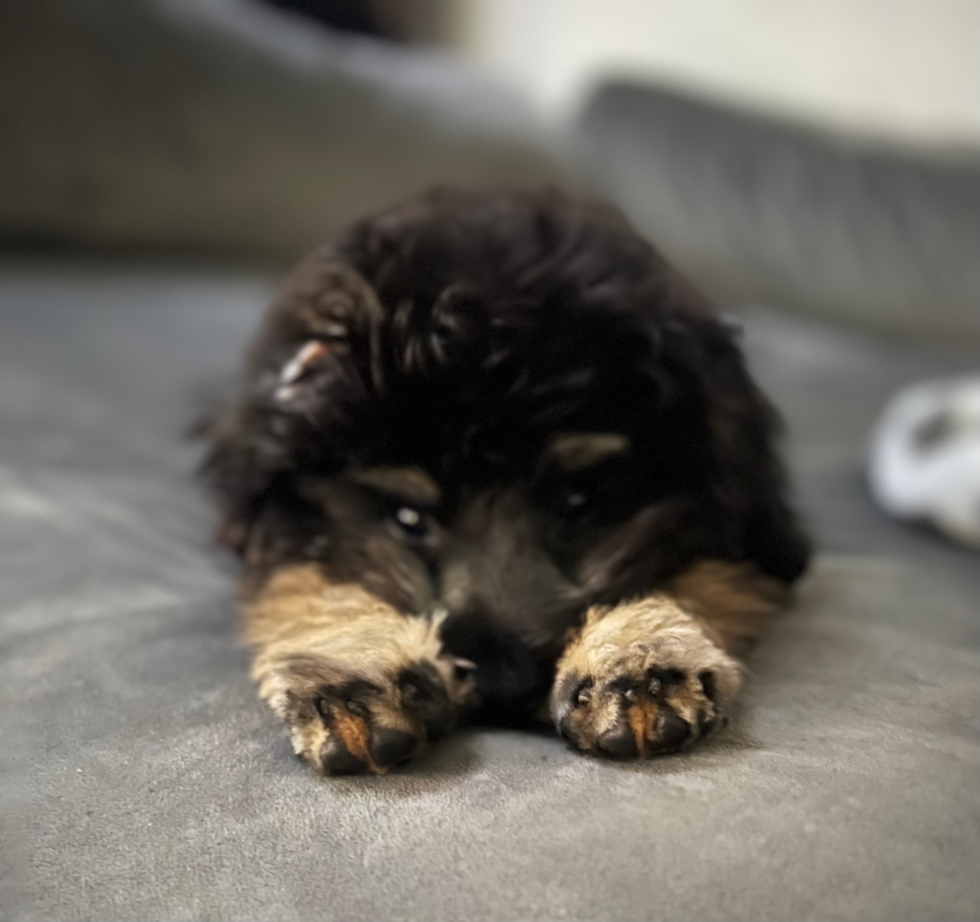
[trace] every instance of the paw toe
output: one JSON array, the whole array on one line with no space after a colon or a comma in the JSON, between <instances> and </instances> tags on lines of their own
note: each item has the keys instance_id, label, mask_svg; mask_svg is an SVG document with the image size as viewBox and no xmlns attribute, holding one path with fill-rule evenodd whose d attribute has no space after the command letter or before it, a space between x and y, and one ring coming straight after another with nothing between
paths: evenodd
<instances>
[{"instance_id":1,"label":"paw toe","mask_svg":"<svg viewBox=\"0 0 980 922\"><path fill-rule=\"evenodd\" d=\"M372 760L380 767L389 768L407 761L415 750L417 740L411 734L397 729L384 728L375 731L372 735L370 750Z\"/></svg>"},{"instance_id":2,"label":"paw toe","mask_svg":"<svg viewBox=\"0 0 980 922\"><path fill-rule=\"evenodd\" d=\"M323 745L320 755L324 772L330 776L359 774L365 771L367 767L366 763L347 749L339 740L330 739Z\"/></svg>"},{"instance_id":3,"label":"paw toe","mask_svg":"<svg viewBox=\"0 0 980 922\"><path fill-rule=\"evenodd\" d=\"M709 670L703 670L697 675L704 695L709 701L715 702L718 696L717 681L713 672Z\"/></svg>"},{"instance_id":4,"label":"paw toe","mask_svg":"<svg viewBox=\"0 0 980 922\"><path fill-rule=\"evenodd\" d=\"M691 726L684 720L669 706L662 707L660 724L656 738L652 743L651 751L658 753L669 753L678 751L684 746L691 734Z\"/></svg>"},{"instance_id":5,"label":"paw toe","mask_svg":"<svg viewBox=\"0 0 980 922\"><path fill-rule=\"evenodd\" d=\"M615 759L626 759L635 758L639 753L633 729L625 723L620 726L602 733L597 740L597 746L602 753Z\"/></svg>"},{"instance_id":6,"label":"paw toe","mask_svg":"<svg viewBox=\"0 0 980 922\"><path fill-rule=\"evenodd\" d=\"M418 664L414 667L405 669L400 676L398 682L403 708L420 719L425 729L425 735L431 741L444 735L452 723L453 711L446 689L435 669L429 664Z\"/></svg>"}]
</instances>

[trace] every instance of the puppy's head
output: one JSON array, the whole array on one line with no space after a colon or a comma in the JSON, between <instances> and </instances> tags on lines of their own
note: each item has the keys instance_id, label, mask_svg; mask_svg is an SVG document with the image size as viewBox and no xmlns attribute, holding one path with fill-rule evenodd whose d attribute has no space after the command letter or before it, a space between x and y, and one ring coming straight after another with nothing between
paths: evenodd
<instances>
[{"instance_id":1,"label":"puppy's head","mask_svg":"<svg viewBox=\"0 0 980 922\"><path fill-rule=\"evenodd\" d=\"M615 214L553 196L484 195L441 191L359 223L302 263L270 312L250 355L246 385L238 401L213 421L208 467L223 502L225 539L258 568L305 557L321 560L336 579L355 580L407 611L447 610L449 636L458 624L460 654L478 658L495 646L556 652L564 631L588 604L614 602L652 587L701 556L748 559L785 580L798 575L804 554L782 501L781 476L770 446L773 415L749 379L731 336L656 253Z\"/></svg>"}]
</instances>

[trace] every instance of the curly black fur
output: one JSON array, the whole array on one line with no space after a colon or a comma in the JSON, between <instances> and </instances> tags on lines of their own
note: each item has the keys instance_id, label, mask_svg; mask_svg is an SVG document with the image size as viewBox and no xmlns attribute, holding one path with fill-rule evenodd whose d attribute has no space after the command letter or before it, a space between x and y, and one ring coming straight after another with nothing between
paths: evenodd
<instances>
[{"instance_id":1,"label":"curly black fur","mask_svg":"<svg viewBox=\"0 0 980 922\"><path fill-rule=\"evenodd\" d=\"M336 578L355 580L408 612L447 607L446 643L479 664L483 695L510 703L539 698L565 632L592 602L612 603L649 591L701 558L747 561L787 584L801 575L807 562L808 548L786 503L784 477L773 446L777 417L748 374L734 333L617 212L568 200L558 194L483 194L442 189L359 222L325 244L296 270L272 308L252 349L239 398L211 420L205 471L221 503L221 539L242 554L253 573L293 560L316 559ZM548 458L556 434L599 433L626 436L629 448L589 468L568 470ZM438 500L403 495L359 481L356 472L380 467L418 469L439 486ZM322 355L285 391L282 370L311 339L323 344Z\"/></svg>"}]
</instances>

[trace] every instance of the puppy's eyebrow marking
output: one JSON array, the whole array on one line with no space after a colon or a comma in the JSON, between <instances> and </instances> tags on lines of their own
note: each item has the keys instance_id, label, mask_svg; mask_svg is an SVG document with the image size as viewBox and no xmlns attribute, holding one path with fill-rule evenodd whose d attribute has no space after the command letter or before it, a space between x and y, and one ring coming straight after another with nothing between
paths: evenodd
<instances>
[{"instance_id":1,"label":"puppy's eyebrow marking","mask_svg":"<svg viewBox=\"0 0 980 922\"><path fill-rule=\"evenodd\" d=\"M581 470L595 465L609 457L626 453L630 447L630 441L627 436L616 433L569 433L557 435L547 447L544 457L546 461L554 461L567 471Z\"/></svg>"},{"instance_id":2,"label":"puppy's eyebrow marking","mask_svg":"<svg viewBox=\"0 0 980 922\"><path fill-rule=\"evenodd\" d=\"M426 506L436 506L440 500L441 494L439 486L427 473L416 467L373 467L357 469L351 472L352 479L359 484L387 493L411 503Z\"/></svg>"}]
</instances>

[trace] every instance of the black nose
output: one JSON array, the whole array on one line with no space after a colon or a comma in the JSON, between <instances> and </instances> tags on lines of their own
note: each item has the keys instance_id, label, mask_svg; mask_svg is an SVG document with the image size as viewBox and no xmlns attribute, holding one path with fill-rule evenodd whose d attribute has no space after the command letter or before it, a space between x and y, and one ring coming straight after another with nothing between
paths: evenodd
<instances>
[{"instance_id":1,"label":"black nose","mask_svg":"<svg viewBox=\"0 0 980 922\"><path fill-rule=\"evenodd\" d=\"M416 744L415 738L407 732L394 729L380 729L373 732L370 748L371 757L377 765L386 768L393 766L405 761L411 756Z\"/></svg>"},{"instance_id":2,"label":"black nose","mask_svg":"<svg viewBox=\"0 0 980 922\"><path fill-rule=\"evenodd\" d=\"M602 752L614 758L623 759L634 758L638 753L637 744L631 727L624 723L600 735L596 743Z\"/></svg>"}]
</instances>

